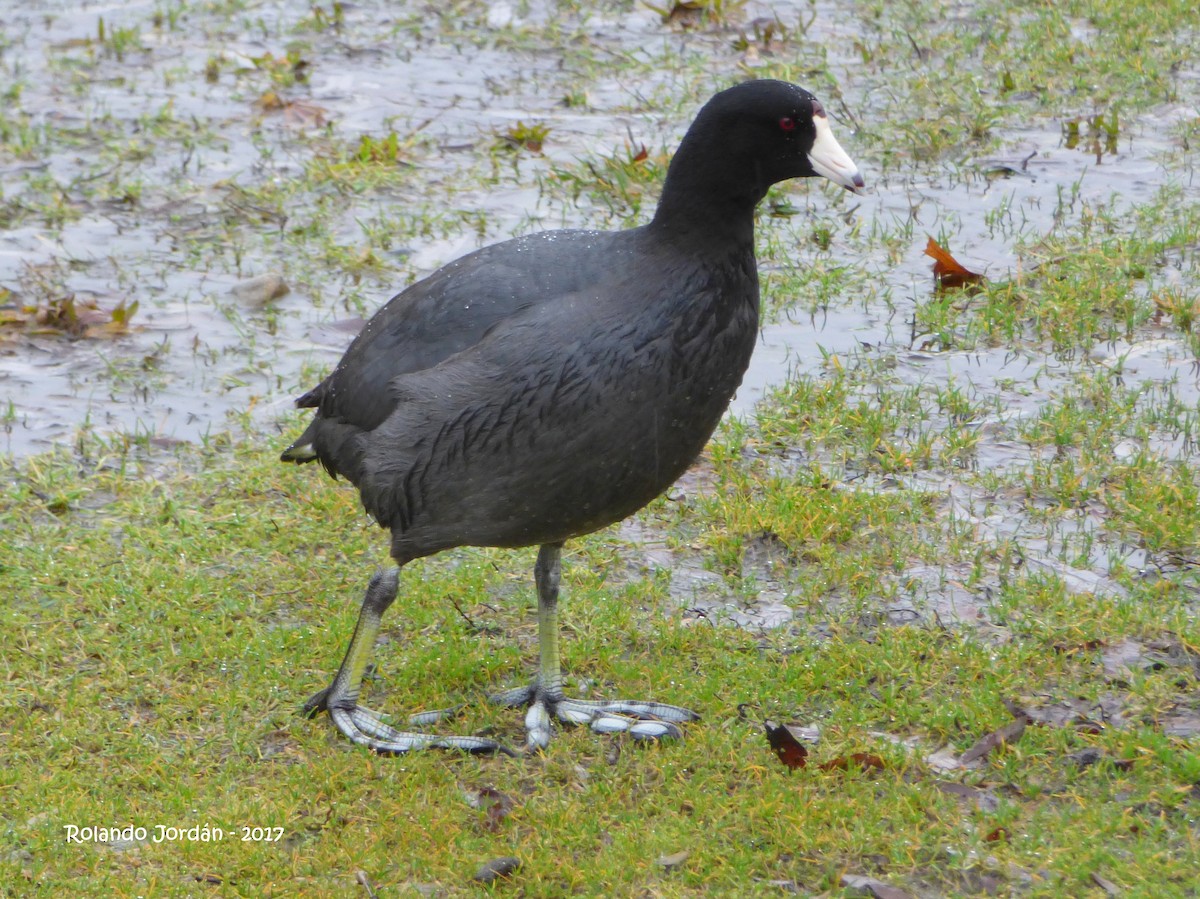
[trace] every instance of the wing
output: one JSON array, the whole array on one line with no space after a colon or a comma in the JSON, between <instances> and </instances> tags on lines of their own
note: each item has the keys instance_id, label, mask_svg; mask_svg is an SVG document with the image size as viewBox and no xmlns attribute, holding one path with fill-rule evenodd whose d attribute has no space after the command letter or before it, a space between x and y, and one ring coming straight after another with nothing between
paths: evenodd
<instances>
[{"instance_id":1,"label":"wing","mask_svg":"<svg viewBox=\"0 0 1200 899\"><path fill-rule=\"evenodd\" d=\"M310 461L318 456L312 446L319 430L344 432L347 436L375 429L395 411L397 399L391 385L397 377L433 368L447 359L478 344L499 325L578 291L585 285L611 275L611 258L603 271L589 263L589 252L568 252L572 246L582 249L601 239L611 243L614 235L588 231L559 231L534 234L480 249L446 266L392 298L364 327L331 375L296 401L298 406L318 410L307 430L282 454L285 461ZM321 458L332 473L338 467Z\"/></svg>"}]
</instances>

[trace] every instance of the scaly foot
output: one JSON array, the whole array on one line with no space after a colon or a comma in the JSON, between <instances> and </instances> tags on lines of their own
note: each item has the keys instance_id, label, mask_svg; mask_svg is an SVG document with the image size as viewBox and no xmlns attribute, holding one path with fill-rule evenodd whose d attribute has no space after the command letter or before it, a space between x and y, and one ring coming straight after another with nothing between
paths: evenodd
<instances>
[{"instance_id":1,"label":"scaly foot","mask_svg":"<svg viewBox=\"0 0 1200 899\"><path fill-rule=\"evenodd\" d=\"M399 754L415 750L431 748L454 749L483 754L495 753L513 755L512 751L495 741L484 738L465 736L440 736L414 731L399 730L386 723L380 713L359 705L351 698L334 696L335 685L321 691L306 702L302 711L311 718L323 711L327 711L338 730L351 741L385 755ZM408 725L417 727L435 723L452 714L458 709L454 708L410 716Z\"/></svg>"},{"instance_id":2,"label":"scaly foot","mask_svg":"<svg viewBox=\"0 0 1200 899\"><path fill-rule=\"evenodd\" d=\"M676 724L699 719L698 714L686 708L658 702L619 700L588 700L567 698L560 690L548 690L536 684L509 690L489 697L493 702L506 707L529 706L525 721L527 735L526 746L530 749L546 749L553 733L551 723L554 718L566 724L590 726L593 731L600 733L627 733L637 740L661 740L682 738L682 732Z\"/></svg>"}]
</instances>

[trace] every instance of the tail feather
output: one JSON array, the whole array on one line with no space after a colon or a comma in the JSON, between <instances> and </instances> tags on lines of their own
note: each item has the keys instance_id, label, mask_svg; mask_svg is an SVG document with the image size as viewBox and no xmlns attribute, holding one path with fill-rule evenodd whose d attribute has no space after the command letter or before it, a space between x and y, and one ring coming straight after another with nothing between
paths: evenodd
<instances>
[{"instance_id":1,"label":"tail feather","mask_svg":"<svg viewBox=\"0 0 1200 899\"><path fill-rule=\"evenodd\" d=\"M315 461L318 457L316 452L311 442L305 441L306 442L297 441L283 451L280 457L281 461L301 464Z\"/></svg>"}]
</instances>

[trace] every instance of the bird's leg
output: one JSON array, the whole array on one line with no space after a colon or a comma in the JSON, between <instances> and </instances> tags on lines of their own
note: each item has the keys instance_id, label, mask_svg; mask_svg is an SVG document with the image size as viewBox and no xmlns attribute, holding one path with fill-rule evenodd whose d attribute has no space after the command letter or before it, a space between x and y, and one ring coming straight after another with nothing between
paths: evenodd
<instances>
[{"instance_id":1,"label":"bird's leg","mask_svg":"<svg viewBox=\"0 0 1200 899\"><path fill-rule=\"evenodd\" d=\"M366 669L373 653L383 614L397 597L399 568L373 575L367 589L354 633L341 666L331 685L308 700L303 709L310 718L321 711L327 711L338 730L356 744L364 745L382 754L396 754L424 748L449 748L482 753L508 751L495 741L468 736L437 736L423 733L398 730L383 722L381 714L357 704ZM429 722L431 716L427 713L410 718L410 723L417 726Z\"/></svg>"},{"instance_id":2,"label":"bird's leg","mask_svg":"<svg viewBox=\"0 0 1200 899\"><path fill-rule=\"evenodd\" d=\"M589 724L593 730L603 733L627 732L637 739L681 738L682 734L676 724L698 718L697 714L685 708L658 702L571 699L564 696L558 642L559 635L557 610L560 576L561 543L542 545L535 567L535 579L538 597L539 667L534 685L493 695L493 701L509 706L530 704L525 720L528 748L543 750L550 742L552 715L570 724Z\"/></svg>"}]
</instances>

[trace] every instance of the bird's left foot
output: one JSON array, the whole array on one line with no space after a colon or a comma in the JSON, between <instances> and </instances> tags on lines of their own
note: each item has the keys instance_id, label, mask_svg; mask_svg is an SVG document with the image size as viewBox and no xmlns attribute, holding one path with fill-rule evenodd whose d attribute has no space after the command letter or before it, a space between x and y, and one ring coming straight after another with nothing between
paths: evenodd
<instances>
[{"instance_id":1,"label":"bird's left foot","mask_svg":"<svg viewBox=\"0 0 1200 899\"><path fill-rule=\"evenodd\" d=\"M549 744L552 734L552 720L556 718L566 724L590 726L593 731L600 733L627 733L636 740L665 740L682 738L682 732L678 724L699 719L698 713L685 708L661 702L620 700L589 700L566 698L559 690L557 696L535 684L502 692L489 697L492 702L507 707L529 706L525 719L527 736L526 745L528 749L545 749Z\"/></svg>"}]
</instances>

